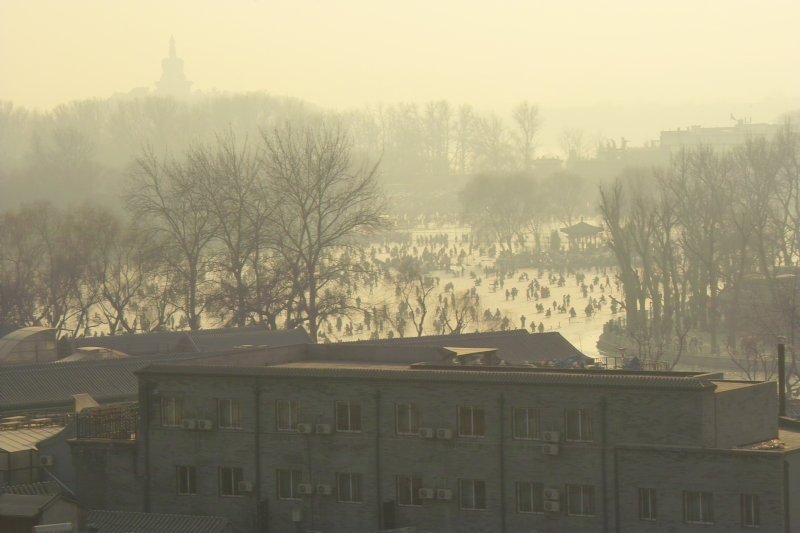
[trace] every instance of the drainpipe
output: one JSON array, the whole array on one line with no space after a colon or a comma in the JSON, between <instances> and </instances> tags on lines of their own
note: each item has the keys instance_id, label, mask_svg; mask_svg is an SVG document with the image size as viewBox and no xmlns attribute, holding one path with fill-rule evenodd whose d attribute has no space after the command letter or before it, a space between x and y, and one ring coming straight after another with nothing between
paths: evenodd
<instances>
[{"instance_id":1,"label":"drainpipe","mask_svg":"<svg viewBox=\"0 0 800 533\"><path fill-rule=\"evenodd\" d=\"M146 382L140 389L140 396L143 396L143 408L141 411L141 417L140 422L142 426L141 430L137 431L137 438L144 438L144 483L143 506L146 513L151 512L150 497L150 449L149 442L151 407L152 401L151 396L154 394L155 388L151 382ZM143 388L144 394L141 393Z\"/></svg>"},{"instance_id":2,"label":"drainpipe","mask_svg":"<svg viewBox=\"0 0 800 533\"><path fill-rule=\"evenodd\" d=\"M603 496L602 500L603 504L603 531L607 533L609 530L608 493L608 487L607 450L607 402L605 396L601 400L601 468L602 480ZM615 495L615 502L619 495Z\"/></svg>"},{"instance_id":3,"label":"drainpipe","mask_svg":"<svg viewBox=\"0 0 800 533\"><path fill-rule=\"evenodd\" d=\"M785 346L783 342L778 343L778 375L779 397L779 416L786 416L786 388L785 365Z\"/></svg>"},{"instance_id":4,"label":"drainpipe","mask_svg":"<svg viewBox=\"0 0 800 533\"><path fill-rule=\"evenodd\" d=\"M265 530L262 520L261 477L260 447L261 427L260 392L258 378L254 378L254 398L255 402L254 411L255 420L254 453L255 486L256 510L256 531L261 532Z\"/></svg>"},{"instance_id":5,"label":"drainpipe","mask_svg":"<svg viewBox=\"0 0 800 533\"><path fill-rule=\"evenodd\" d=\"M381 454L381 394L380 390L376 390L375 395L375 446L376 468L376 494L377 506L378 530L383 529L384 524L382 495Z\"/></svg>"},{"instance_id":6,"label":"drainpipe","mask_svg":"<svg viewBox=\"0 0 800 533\"><path fill-rule=\"evenodd\" d=\"M501 532L505 533L506 529L506 488L505 465L505 398L503 394L500 394L499 402L500 406L500 415L499 419L500 423L500 439L499 454L500 464L500 487L501 509Z\"/></svg>"}]
</instances>

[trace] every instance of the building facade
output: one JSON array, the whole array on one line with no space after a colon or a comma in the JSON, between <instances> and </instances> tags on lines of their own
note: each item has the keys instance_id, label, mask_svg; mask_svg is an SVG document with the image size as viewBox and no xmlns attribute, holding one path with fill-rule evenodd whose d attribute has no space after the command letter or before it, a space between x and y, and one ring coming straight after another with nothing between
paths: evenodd
<instances>
[{"instance_id":1,"label":"building facade","mask_svg":"<svg viewBox=\"0 0 800 533\"><path fill-rule=\"evenodd\" d=\"M226 515L241 531L268 532L301 531L339 532L368 531L410 526L435 532L688 531L732 531L758 527L765 531L791 531L800 524L798 496L800 433L791 428L778 428L776 383L729 382L714 374L539 369L521 365L406 364L346 359L346 348L333 357L329 350L282 350L280 356L267 352L234 359L218 357L150 367L140 372L139 423L134 446L121 447L125 458L104 461L129 466L113 472L119 485L141 488L141 510L158 513ZM98 454L114 453L112 444L74 441L79 497L89 495L98 478ZM80 483L90 461L95 481ZM125 471L137 481L124 484Z\"/></svg>"}]
</instances>

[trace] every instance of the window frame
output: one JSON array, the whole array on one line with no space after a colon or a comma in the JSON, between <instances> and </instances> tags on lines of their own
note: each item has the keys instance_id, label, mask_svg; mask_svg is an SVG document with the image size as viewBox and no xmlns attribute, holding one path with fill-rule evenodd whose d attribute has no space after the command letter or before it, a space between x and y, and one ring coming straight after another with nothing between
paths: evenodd
<instances>
[{"instance_id":1,"label":"window frame","mask_svg":"<svg viewBox=\"0 0 800 533\"><path fill-rule=\"evenodd\" d=\"M469 511L487 511L488 509L486 486L485 480L479 479L458 479L459 495L459 509ZM470 485L471 501L471 506L465 506L465 487ZM484 507L479 507L481 502ZM480 486L480 492L478 489Z\"/></svg>"},{"instance_id":2,"label":"window frame","mask_svg":"<svg viewBox=\"0 0 800 533\"><path fill-rule=\"evenodd\" d=\"M183 397L175 395L162 395L160 399L160 417L161 427L174 428L182 427L184 418L184 401ZM165 416L168 412L171 416Z\"/></svg>"},{"instance_id":3,"label":"window frame","mask_svg":"<svg viewBox=\"0 0 800 533\"><path fill-rule=\"evenodd\" d=\"M420 427L421 417L421 411L417 404L409 402L410 403L395 403L395 431L398 436L418 436ZM401 431L401 422L404 418L408 428L408 431ZM405 409L406 413L401 416L401 409ZM413 429L414 422L416 422L416 430Z\"/></svg>"},{"instance_id":4,"label":"window frame","mask_svg":"<svg viewBox=\"0 0 800 533\"><path fill-rule=\"evenodd\" d=\"M692 524L714 524L714 501L712 492L704 491L691 491L683 490L683 518L685 523ZM697 507L700 515L697 520L690 519L689 512L689 500L697 497ZM709 516L704 516L704 508L707 508Z\"/></svg>"},{"instance_id":5,"label":"window frame","mask_svg":"<svg viewBox=\"0 0 800 533\"><path fill-rule=\"evenodd\" d=\"M239 430L243 429L242 422L241 402L239 399L231 398L219 398L217 401L217 424L219 429L235 430ZM223 422L223 414L226 410L230 421L230 425L225 425Z\"/></svg>"},{"instance_id":6,"label":"window frame","mask_svg":"<svg viewBox=\"0 0 800 533\"><path fill-rule=\"evenodd\" d=\"M336 432L349 433L361 433L363 428L361 402L345 401L335 401L335 422ZM340 407L346 407L347 421L346 427L341 427L340 424L341 421L340 416ZM357 407L357 417L354 417L353 411Z\"/></svg>"},{"instance_id":7,"label":"window frame","mask_svg":"<svg viewBox=\"0 0 800 533\"><path fill-rule=\"evenodd\" d=\"M279 399L275 401L275 428L277 432L297 432L297 426L299 419L299 402L295 400ZM287 409L289 426L287 426L281 423L284 422L282 414L284 408Z\"/></svg>"},{"instance_id":8,"label":"window frame","mask_svg":"<svg viewBox=\"0 0 800 533\"><path fill-rule=\"evenodd\" d=\"M220 466L218 469L218 492L220 497L242 497L245 495L238 489L238 483L243 480L243 469L240 467ZM230 477L231 487L231 493L225 493L224 481L226 477Z\"/></svg>"},{"instance_id":9,"label":"window frame","mask_svg":"<svg viewBox=\"0 0 800 533\"><path fill-rule=\"evenodd\" d=\"M521 481L517 481L515 485L516 499L516 512L523 514L544 514L544 487L543 483ZM521 495L523 487L526 487L528 495L524 500ZM529 509L523 509L523 502L527 502ZM538 499L535 496L538 490ZM538 511L536 508L538 505Z\"/></svg>"},{"instance_id":10,"label":"window frame","mask_svg":"<svg viewBox=\"0 0 800 533\"><path fill-rule=\"evenodd\" d=\"M337 472L335 476L336 482L336 497L338 503L351 504L359 504L363 503L363 477L361 473ZM342 481L346 481L347 489L347 498L342 497Z\"/></svg>"},{"instance_id":11,"label":"window frame","mask_svg":"<svg viewBox=\"0 0 800 533\"><path fill-rule=\"evenodd\" d=\"M744 493L740 495L741 518L741 525L745 528L758 528L761 526L760 513L760 500L759 495L750 493Z\"/></svg>"},{"instance_id":12,"label":"window frame","mask_svg":"<svg viewBox=\"0 0 800 533\"><path fill-rule=\"evenodd\" d=\"M482 406L470 405L472 406L457 406L457 422L458 436L460 437L473 438L484 438L486 435L486 413ZM470 433L466 433L466 428L463 427L464 417L461 410L469 412L469 426ZM478 428L476 422L479 421L482 427Z\"/></svg>"},{"instance_id":13,"label":"window frame","mask_svg":"<svg viewBox=\"0 0 800 533\"><path fill-rule=\"evenodd\" d=\"M276 495L278 500L282 500L297 501L302 499L297 490L297 486L302 483L302 471L294 469L276 469ZM289 491L288 495L284 495L283 490L284 489L282 481L285 475L288 475L288 485Z\"/></svg>"},{"instance_id":14,"label":"window frame","mask_svg":"<svg viewBox=\"0 0 800 533\"><path fill-rule=\"evenodd\" d=\"M541 428L541 411L539 408L527 407L512 407L512 433L513 439L520 440L541 440L542 429ZM525 412L524 418L525 422L525 433L523 434L519 431L518 424L518 418L517 413L523 411ZM534 420L535 431L531 432L531 421Z\"/></svg>"},{"instance_id":15,"label":"window frame","mask_svg":"<svg viewBox=\"0 0 800 533\"><path fill-rule=\"evenodd\" d=\"M591 410L579 408L580 409L565 409L565 440L571 442L594 442L593 419ZM577 417L577 434L572 433L572 426L569 421L574 417Z\"/></svg>"},{"instance_id":16,"label":"window frame","mask_svg":"<svg viewBox=\"0 0 800 533\"><path fill-rule=\"evenodd\" d=\"M419 489L423 487L421 474L399 474L395 476L396 500L398 506L409 507L418 507L422 506L422 500L419 495ZM410 493L404 494L405 491L402 485L407 484ZM402 496L411 496L407 499Z\"/></svg>"},{"instance_id":17,"label":"window frame","mask_svg":"<svg viewBox=\"0 0 800 533\"><path fill-rule=\"evenodd\" d=\"M566 511L568 516L582 516L589 517L596 516L595 493L595 489L594 485L582 484L567 484L565 492L566 496ZM573 491L577 491L577 496L579 496L578 506L579 510L573 511L572 506L574 496Z\"/></svg>"},{"instance_id":18,"label":"window frame","mask_svg":"<svg viewBox=\"0 0 800 533\"><path fill-rule=\"evenodd\" d=\"M644 521L657 521L657 493L655 488L640 487L638 490L639 514L639 520Z\"/></svg>"},{"instance_id":19,"label":"window frame","mask_svg":"<svg viewBox=\"0 0 800 533\"><path fill-rule=\"evenodd\" d=\"M182 496L189 496L197 494L197 480L196 467L191 465L176 465L176 494ZM186 490L182 490L185 483Z\"/></svg>"}]
</instances>

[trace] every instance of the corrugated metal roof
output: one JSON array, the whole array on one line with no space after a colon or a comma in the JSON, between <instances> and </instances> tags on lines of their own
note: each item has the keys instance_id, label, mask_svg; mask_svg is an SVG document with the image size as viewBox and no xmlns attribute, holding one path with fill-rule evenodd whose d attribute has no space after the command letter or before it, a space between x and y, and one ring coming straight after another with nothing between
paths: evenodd
<instances>
[{"instance_id":1,"label":"corrugated metal roof","mask_svg":"<svg viewBox=\"0 0 800 533\"><path fill-rule=\"evenodd\" d=\"M716 385L701 374L683 374L636 372L571 370L555 371L540 369L472 369L468 367L454 367L450 369L400 368L393 366L355 362L349 367L341 362L335 365L326 365L324 360L319 367L310 367L307 360L295 367L290 364L271 366L242 366L238 367L206 365L152 365L138 372L144 374L220 375L311 378L332 379L361 379L442 382L472 382L593 387L655 388L693 390L714 390Z\"/></svg>"},{"instance_id":2,"label":"corrugated metal roof","mask_svg":"<svg viewBox=\"0 0 800 533\"><path fill-rule=\"evenodd\" d=\"M11 430L4 430L0 431L0 450L8 452L15 452L36 449L38 443L43 441L63 431L65 427L54 426L52 427L30 428Z\"/></svg>"},{"instance_id":3,"label":"corrugated metal roof","mask_svg":"<svg viewBox=\"0 0 800 533\"><path fill-rule=\"evenodd\" d=\"M202 516L110 511L93 510L88 513L87 524L98 528L98 533L222 533L230 531L230 522L227 518L215 516Z\"/></svg>"}]
</instances>

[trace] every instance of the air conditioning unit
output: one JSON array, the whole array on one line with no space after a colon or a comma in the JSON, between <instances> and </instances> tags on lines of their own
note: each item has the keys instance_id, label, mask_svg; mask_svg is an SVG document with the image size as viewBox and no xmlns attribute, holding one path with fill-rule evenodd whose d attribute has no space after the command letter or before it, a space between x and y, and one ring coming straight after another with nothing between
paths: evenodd
<instances>
[{"instance_id":1,"label":"air conditioning unit","mask_svg":"<svg viewBox=\"0 0 800 533\"><path fill-rule=\"evenodd\" d=\"M431 500L435 498L435 493L434 489L430 488L422 488L418 489L418 495L420 499L429 500Z\"/></svg>"},{"instance_id":2,"label":"air conditioning unit","mask_svg":"<svg viewBox=\"0 0 800 533\"><path fill-rule=\"evenodd\" d=\"M252 492L253 488L253 486L252 482L246 481L239 481L237 484L237 488L239 492Z\"/></svg>"},{"instance_id":3,"label":"air conditioning unit","mask_svg":"<svg viewBox=\"0 0 800 533\"><path fill-rule=\"evenodd\" d=\"M324 484L317 484L316 487L316 493L320 495L331 495L332 493L332 488L330 485Z\"/></svg>"},{"instance_id":4,"label":"air conditioning unit","mask_svg":"<svg viewBox=\"0 0 800 533\"><path fill-rule=\"evenodd\" d=\"M212 420L204 419L198 419L196 422L197 429L204 430L212 430L213 428L213 424Z\"/></svg>"},{"instance_id":5,"label":"air conditioning unit","mask_svg":"<svg viewBox=\"0 0 800 533\"><path fill-rule=\"evenodd\" d=\"M557 444L549 444L549 443L543 445L542 450L545 455L558 455L559 453L559 445Z\"/></svg>"},{"instance_id":6,"label":"air conditioning unit","mask_svg":"<svg viewBox=\"0 0 800 533\"><path fill-rule=\"evenodd\" d=\"M452 490L448 489L437 489L436 494L436 499L438 500L447 501L452 500L453 493Z\"/></svg>"},{"instance_id":7,"label":"air conditioning unit","mask_svg":"<svg viewBox=\"0 0 800 533\"><path fill-rule=\"evenodd\" d=\"M315 427L315 432L318 434L323 434L327 435L332 433L332 428L330 424L317 423Z\"/></svg>"},{"instance_id":8,"label":"air conditioning unit","mask_svg":"<svg viewBox=\"0 0 800 533\"><path fill-rule=\"evenodd\" d=\"M309 434L313 433L314 428L312 424L304 423L297 423L296 428L297 432L303 434Z\"/></svg>"},{"instance_id":9,"label":"air conditioning unit","mask_svg":"<svg viewBox=\"0 0 800 533\"><path fill-rule=\"evenodd\" d=\"M312 495L313 493L313 488L312 484L308 483L299 483L301 484L297 484L297 493L300 495Z\"/></svg>"},{"instance_id":10,"label":"air conditioning unit","mask_svg":"<svg viewBox=\"0 0 800 533\"><path fill-rule=\"evenodd\" d=\"M545 501L544 504L544 511L549 512L559 512L560 508L560 503L557 501Z\"/></svg>"},{"instance_id":11,"label":"air conditioning unit","mask_svg":"<svg viewBox=\"0 0 800 533\"><path fill-rule=\"evenodd\" d=\"M559 489L555 488L545 488L543 491L543 496L545 500L556 501L560 500L560 493Z\"/></svg>"},{"instance_id":12,"label":"air conditioning unit","mask_svg":"<svg viewBox=\"0 0 800 533\"><path fill-rule=\"evenodd\" d=\"M182 422L182 428L185 429L195 429L196 427L196 423L195 419L183 419Z\"/></svg>"},{"instance_id":13,"label":"air conditioning unit","mask_svg":"<svg viewBox=\"0 0 800 533\"><path fill-rule=\"evenodd\" d=\"M430 439L435 437L435 430L432 428L423 427L419 429L419 436L422 438Z\"/></svg>"},{"instance_id":14,"label":"air conditioning unit","mask_svg":"<svg viewBox=\"0 0 800 533\"><path fill-rule=\"evenodd\" d=\"M436 431L436 438L439 439L452 439L453 433L452 435L452 430L448 428L437 428Z\"/></svg>"},{"instance_id":15,"label":"air conditioning unit","mask_svg":"<svg viewBox=\"0 0 800 533\"><path fill-rule=\"evenodd\" d=\"M39 458L39 462L40 466L53 466L54 464L54 457L50 455L40 455Z\"/></svg>"},{"instance_id":16,"label":"air conditioning unit","mask_svg":"<svg viewBox=\"0 0 800 533\"><path fill-rule=\"evenodd\" d=\"M559 432L555 431L542 431L542 440L546 442L555 443L560 442L560 437Z\"/></svg>"}]
</instances>

